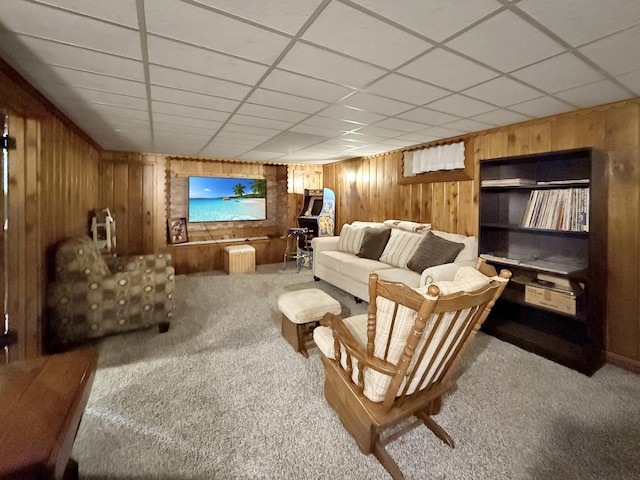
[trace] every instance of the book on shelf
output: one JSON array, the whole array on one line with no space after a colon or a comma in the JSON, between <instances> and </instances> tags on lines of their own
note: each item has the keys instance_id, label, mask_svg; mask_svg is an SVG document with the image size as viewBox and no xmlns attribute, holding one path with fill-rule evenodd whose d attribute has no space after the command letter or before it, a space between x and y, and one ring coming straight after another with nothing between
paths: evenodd
<instances>
[{"instance_id":1,"label":"book on shelf","mask_svg":"<svg viewBox=\"0 0 640 480\"><path fill-rule=\"evenodd\" d=\"M543 181L539 181L538 180L537 185L559 185L582 184L589 184L590 180L588 178L586 179L569 179L561 180Z\"/></svg>"},{"instance_id":2,"label":"book on shelf","mask_svg":"<svg viewBox=\"0 0 640 480\"><path fill-rule=\"evenodd\" d=\"M582 187L542 190L533 190L530 194L521 222L521 227L578 232L589 232L589 189Z\"/></svg>"},{"instance_id":3,"label":"book on shelf","mask_svg":"<svg viewBox=\"0 0 640 480\"><path fill-rule=\"evenodd\" d=\"M536 181L531 179L523 178L507 178L503 179L482 180L481 185L482 187L503 186L525 186L536 185Z\"/></svg>"}]
</instances>

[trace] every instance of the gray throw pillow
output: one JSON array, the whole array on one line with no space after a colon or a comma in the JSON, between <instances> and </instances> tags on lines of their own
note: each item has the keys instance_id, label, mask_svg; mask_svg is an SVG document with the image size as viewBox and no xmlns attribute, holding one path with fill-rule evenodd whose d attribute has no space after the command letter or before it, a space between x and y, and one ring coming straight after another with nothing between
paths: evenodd
<instances>
[{"instance_id":1,"label":"gray throw pillow","mask_svg":"<svg viewBox=\"0 0 640 480\"><path fill-rule=\"evenodd\" d=\"M359 257L377 260L379 259L387 243L390 236L391 229L386 227L381 227L379 228L367 228L364 233L362 244L360 250L357 254Z\"/></svg>"},{"instance_id":2,"label":"gray throw pillow","mask_svg":"<svg viewBox=\"0 0 640 480\"><path fill-rule=\"evenodd\" d=\"M429 230L406 265L408 269L420 273L427 268L432 266L444 264L452 262L458 254L464 248L464 244L450 241L436 235Z\"/></svg>"}]
</instances>

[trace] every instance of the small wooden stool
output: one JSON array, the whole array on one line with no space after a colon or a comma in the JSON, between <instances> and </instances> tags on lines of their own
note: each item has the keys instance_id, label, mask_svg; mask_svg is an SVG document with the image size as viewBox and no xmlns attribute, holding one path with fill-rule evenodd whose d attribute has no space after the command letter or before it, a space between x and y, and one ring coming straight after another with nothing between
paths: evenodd
<instances>
[{"instance_id":1,"label":"small wooden stool","mask_svg":"<svg viewBox=\"0 0 640 480\"><path fill-rule=\"evenodd\" d=\"M255 248L250 245L232 245L224 247L224 270L229 274L254 273L255 269Z\"/></svg>"},{"instance_id":2,"label":"small wooden stool","mask_svg":"<svg viewBox=\"0 0 640 480\"><path fill-rule=\"evenodd\" d=\"M307 346L313 346L313 330L326 313L341 314L341 306L339 302L323 291L315 289L305 289L281 294L278 299L278 307L282 314L282 335L293 347L295 351L300 352L304 357L308 357Z\"/></svg>"}]
</instances>

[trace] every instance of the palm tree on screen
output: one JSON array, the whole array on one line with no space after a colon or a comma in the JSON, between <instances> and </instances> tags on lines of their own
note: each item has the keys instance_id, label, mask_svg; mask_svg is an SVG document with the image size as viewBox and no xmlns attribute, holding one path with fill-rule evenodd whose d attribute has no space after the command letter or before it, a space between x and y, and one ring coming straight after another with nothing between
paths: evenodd
<instances>
[{"instance_id":1,"label":"palm tree on screen","mask_svg":"<svg viewBox=\"0 0 640 480\"><path fill-rule=\"evenodd\" d=\"M266 180L264 179L253 179L251 182L250 187L252 191L256 196L261 197L265 197L266 191Z\"/></svg>"},{"instance_id":2,"label":"palm tree on screen","mask_svg":"<svg viewBox=\"0 0 640 480\"><path fill-rule=\"evenodd\" d=\"M241 197L243 196L245 192L244 193L245 186L239 183L234 186L233 191L235 196Z\"/></svg>"}]
</instances>

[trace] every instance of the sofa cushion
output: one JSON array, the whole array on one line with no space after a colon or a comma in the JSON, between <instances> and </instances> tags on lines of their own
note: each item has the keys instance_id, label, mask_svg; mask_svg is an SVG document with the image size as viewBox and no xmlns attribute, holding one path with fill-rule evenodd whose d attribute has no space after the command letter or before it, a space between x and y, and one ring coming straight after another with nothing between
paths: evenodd
<instances>
[{"instance_id":1,"label":"sofa cushion","mask_svg":"<svg viewBox=\"0 0 640 480\"><path fill-rule=\"evenodd\" d=\"M357 254L359 257L377 260L379 259L388 241L390 235L391 229L386 227L382 227L380 228L367 228L364 233L362 244L360 250Z\"/></svg>"},{"instance_id":2,"label":"sofa cushion","mask_svg":"<svg viewBox=\"0 0 640 480\"><path fill-rule=\"evenodd\" d=\"M346 223L341 229L338 244L338 251L347 252L357 254L360 250L365 231L365 227L354 227Z\"/></svg>"},{"instance_id":3,"label":"sofa cushion","mask_svg":"<svg viewBox=\"0 0 640 480\"><path fill-rule=\"evenodd\" d=\"M428 231L407 263L407 268L419 273L432 266L444 264L452 262L464 247L464 244L447 240Z\"/></svg>"},{"instance_id":4,"label":"sofa cushion","mask_svg":"<svg viewBox=\"0 0 640 480\"><path fill-rule=\"evenodd\" d=\"M373 271L378 275L380 279L393 282L400 282L412 288L416 288L420 286L420 275L413 271L400 268L389 268Z\"/></svg>"},{"instance_id":5,"label":"sofa cushion","mask_svg":"<svg viewBox=\"0 0 640 480\"><path fill-rule=\"evenodd\" d=\"M351 258L344 261L344 262L340 267L339 272L346 277L361 283L368 284L369 280L369 275L373 272L393 268L389 265L376 260L362 258L355 256L351 256Z\"/></svg>"},{"instance_id":6,"label":"sofa cushion","mask_svg":"<svg viewBox=\"0 0 640 480\"><path fill-rule=\"evenodd\" d=\"M392 229L389 240L380 258L380 261L401 268L406 268L408 260L413 254L423 237L422 235L397 229Z\"/></svg>"},{"instance_id":7,"label":"sofa cushion","mask_svg":"<svg viewBox=\"0 0 640 480\"><path fill-rule=\"evenodd\" d=\"M336 272L341 272L343 271L345 263L356 258L352 253L344 252L333 250L329 250L327 251L321 251L317 253L314 253L314 263L321 264L327 268Z\"/></svg>"}]
</instances>

